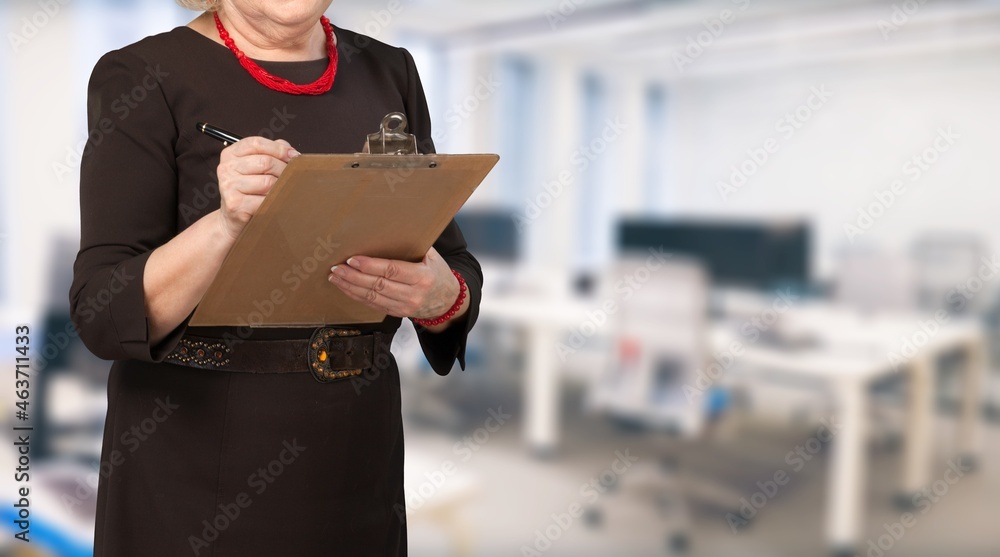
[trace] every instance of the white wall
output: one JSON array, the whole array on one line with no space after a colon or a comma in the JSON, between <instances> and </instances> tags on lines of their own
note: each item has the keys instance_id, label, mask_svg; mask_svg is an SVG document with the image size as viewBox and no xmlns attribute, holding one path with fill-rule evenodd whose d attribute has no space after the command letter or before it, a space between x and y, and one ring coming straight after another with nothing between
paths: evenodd
<instances>
[{"instance_id":1,"label":"white wall","mask_svg":"<svg viewBox=\"0 0 1000 557\"><path fill-rule=\"evenodd\" d=\"M844 225L857 223L858 208L875 202L874 190L888 190L892 181L900 178L907 190L856 242L871 242L892 250L905 249L917 236L930 231L970 231L985 239L990 249L1000 249L1000 231L996 215L1000 202L995 166L1000 140L1000 47L933 56L876 57L861 63L849 62L779 70L705 80L673 82L670 90L671 146L666 187L673 190L666 212L732 216L805 216L814 219L818 252L817 271L828 275L836 249L850 244ZM774 137L781 146L741 189L724 199L717 189L718 181L730 181L731 167L748 159L747 149L760 148L767 137ZM784 115L807 101L812 87L823 85L834 95L788 140L774 128ZM932 144L940 128L950 128L960 137L916 182L903 169L906 162Z\"/></svg>"},{"instance_id":2,"label":"white wall","mask_svg":"<svg viewBox=\"0 0 1000 557\"><path fill-rule=\"evenodd\" d=\"M537 30L531 20L513 24L495 41L465 41L460 48L528 56L547 77L536 134L524 139L555 160L588 139L564 131L580 113L566 109L578 103L583 75L596 72L611 84L611 113L625 116L632 128L607 155L621 174L603 184L614 200L601 206L614 214L653 212L666 215L691 214L722 217L809 218L815 227L815 272L829 277L838 251L851 245L844 224L857 224L857 209L875 202L874 191L888 189L893 180L902 179L907 192L854 241L897 252L905 249L922 233L968 231L982 238L988 250L1000 249L1000 231L992 214L999 201L992 170L1000 120L1000 3L969 1L925 3L893 32L883 35L879 22L891 22L895 3L874 1L816 2L753 1L684 71L678 71L672 55L683 52L688 40L705 30L702 22L744 2L731 1L668 3L644 15L594 21L573 16L557 30ZM559 261L574 240L556 231L576 229L578 201L566 194L551 211L551 229L532 239L532 252L547 261ZM772 136L780 147L740 190L724 200L716 186L749 157L746 150L760 147ZM914 183L903 164L932 144L940 129L949 127L961 137ZM781 119L807 102L814 86L834 93L790 138L775 128ZM643 91L650 82L664 85L667 96L667 124L643 119ZM663 169L658 195L646 196L643 167L649 162L637 145L650 140L660 147L655 161ZM537 169L527 191L540 191L555 167ZM465 125L482 129L503 120L487 120L485 113L476 115Z\"/></svg>"}]
</instances>

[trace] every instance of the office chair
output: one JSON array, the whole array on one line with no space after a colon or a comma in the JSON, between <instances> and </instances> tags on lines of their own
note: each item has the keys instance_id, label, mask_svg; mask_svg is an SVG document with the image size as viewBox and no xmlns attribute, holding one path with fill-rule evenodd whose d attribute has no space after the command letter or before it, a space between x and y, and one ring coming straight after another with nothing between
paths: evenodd
<instances>
[{"instance_id":1,"label":"office chair","mask_svg":"<svg viewBox=\"0 0 1000 557\"><path fill-rule=\"evenodd\" d=\"M660 467L645 465L644 472L631 471L621 476L620 492L629 491L630 484L644 484L641 494L656 493L656 502L669 520L667 546L672 553L685 553L690 544L688 498L695 497L721 508L731 508L741 495L734 490L728 490L717 480L705 481L679 468L679 446L692 439L710 434L729 405L725 387L697 382L698 372L708 364L706 334L707 330L708 282L704 270L696 262L674 259L658 268L642 272L648 262L643 258L624 257L616 265L612 283L626 289L619 280L631 276L637 286L619 297L621 308L616 316L617 350L611 366L595 380L588 393L587 407L617 422L653 431L667 443ZM585 511L586 524L598 528L605 512L599 502ZM649 277L640 284L638 278Z\"/></svg>"},{"instance_id":2,"label":"office chair","mask_svg":"<svg viewBox=\"0 0 1000 557\"><path fill-rule=\"evenodd\" d=\"M960 234L929 233L921 236L913 243L912 255L916 277L918 300L921 309L932 312L940 309L959 314L974 310L986 310L991 301L986 292L975 292L972 299L961 296L957 297L953 295L957 285L963 284L971 277L975 277L984 257L988 255L987 250L975 236Z\"/></svg>"},{"instance_id":3,"label":"office chair","mask_svg":"<svg viewBox=\"0 0 1000 557\"><path fill-rule=\"evenodd\" d=\"M906 254L893 252L872 244L865 243L844 248L837 254L833 283L832 300L836 305L860 311L864 314L910 314L920 308L921 290L917 265L913 258ZM900 448L904 421L902 410L905 406L905 376L901 376L883 381L876 385L872 393L876 402L872 403L871 429L875 447L886 452L894 452Z\"/></svg>"},{"instance_id":4,"label":"office chair","mask_svg":"<svg viewBox=\"0 0 1000 557\"><path fill-rule=\"evenodd\" d=\"M916 309L918 301L918 285L915 265L912 259L902 254L895 254L870 245L846 247L837 254L833 283L833 301L840 305L857 309L866 313L891 312L911 312Z\"/></svg>"},{"instance_id":5,"label":"office chair","mask_svg":"<svg viewBox=\"0 0 1000 557\"><path fill-rule=\"evenodd\" d=\"M914 242L912 252L917 270L921 308L928 312L943 309L954 315L975 316L980 319L991 348L986 358L989 370L984 393L984 410L986 417L995 420L1000 419L1000 352L1000 295L996 279L979 278L980 270L988 271L993 259L987 246L974 234L934 232L924 234ZM947 360L939 372L939 407L956 412L960 407L962 376L959 366L949 366Z\"/></svg>"}]
</instances>

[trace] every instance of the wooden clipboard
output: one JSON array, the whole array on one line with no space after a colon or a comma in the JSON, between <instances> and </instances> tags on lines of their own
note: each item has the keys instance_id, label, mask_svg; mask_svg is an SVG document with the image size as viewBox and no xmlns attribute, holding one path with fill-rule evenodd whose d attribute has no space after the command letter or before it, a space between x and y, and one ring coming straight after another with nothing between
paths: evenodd
<instances>
[{"instance_id":1,"label":"wooden clipboard","mask_svg":"<svg viewBox=\"0 0 1000 557\"><path fill-rule=\"evenodd\" d=\"M192 326L305 327L381 322L386 315L347 297L326 279L332 266L355 254L419 262L500 158L494 154L458 155L416 154L414 137L405 133L406 118L395 112L384 119L381 131L368 137L364 153L340 155L301 155L290 162L232 248L188 323Z\"/></svg>"}]
</instances>

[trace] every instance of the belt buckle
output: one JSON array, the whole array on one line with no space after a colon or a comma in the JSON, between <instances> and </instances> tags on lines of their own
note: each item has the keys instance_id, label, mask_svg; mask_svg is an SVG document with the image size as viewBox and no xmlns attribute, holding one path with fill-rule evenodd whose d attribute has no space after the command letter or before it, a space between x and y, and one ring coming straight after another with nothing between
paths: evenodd
<instances>
[{"instance_id":1,"label":"belt buckle","mask_svg":"<svg viewBox=\"0 0 1000 557\"><path fill-rule=\"evenodd\" d=\"M321 383L328 383L342 379L362 375L363 369L333 369L332 345L340 338L357 336L361 335L361 330L324 327L317 329L311 337L308 350L308 357L309 369L314 378ZM345 353L350 356L352 352Z\"/></svg>"}]
</instances>

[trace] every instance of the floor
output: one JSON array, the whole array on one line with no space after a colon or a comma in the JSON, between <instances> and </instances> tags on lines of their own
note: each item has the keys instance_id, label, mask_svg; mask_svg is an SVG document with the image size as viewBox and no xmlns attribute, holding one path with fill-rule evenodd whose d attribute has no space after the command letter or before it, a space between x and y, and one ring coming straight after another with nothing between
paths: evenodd
<instances>
[{"instance_id":1,"label":"floor","mask_svg":"<svg viewBox=\"0 0 1000 557\"><path fill-rule=\"evenodd\" d=\"M664 510L654 495L666 476L660 473L662 456L669 451L660 435L619 430L602 419L570 410L564 421L564 439L559 453L544 459L531 456L522 444L519 409L509 401L503 411L512 415L501 427L486 421L488 410L482 411L482 424L464 427L469 443L408 421L407 438L408 455L434 462L449 474L436 476L442 483L476 487L465 489L455 515L465 524L452 531L469 533L469 555L484 557L520 555L573 556L668 556L668 537L686 523L675 505ZM787 471L790 480L766 501L750 524L734 533L726 519L726 509L703 503L689 507L690 554L717 557L802 557L830 555L822 538L828 452L823 450L796 472L784 459L787 452L810 438L810 431L783 431L682 447L681 478L694 474L711 479L748 499L778 470ZM984 430L984 454L978 470L947 486L947 491L937 501L917 507L912 527L899 526L902 512L892 504L902 450L872 449L869 462L872 467L865 522L866 540L858 555L921 557L980 557L1000 555L1000 535L995 524L996 501L1000 499L1000 427L994 423ZM454 539L435 513L412 513L409 528L411 555L415 557L457 555ZM603 479L620 478L619 488L597 496L601 523L592 526L587 515L572 517L573 505L591 502L604 474ZM406 488L414 493L424 484L427 506L446 490L429 489L433 482L424 480ZM939 418L937 438L942 449L948 442L951 418ZM619 475L612 471L620 454L639 458L630 468L618 463ZM934 479L943 478L947 465L943 454L935 466ZM487 398L465 402L467 406L492 409ZM739 496L732 496L733 505L739 505ZM485 431L488 424L497 431Z\"/></svg>"}]
</instances>

